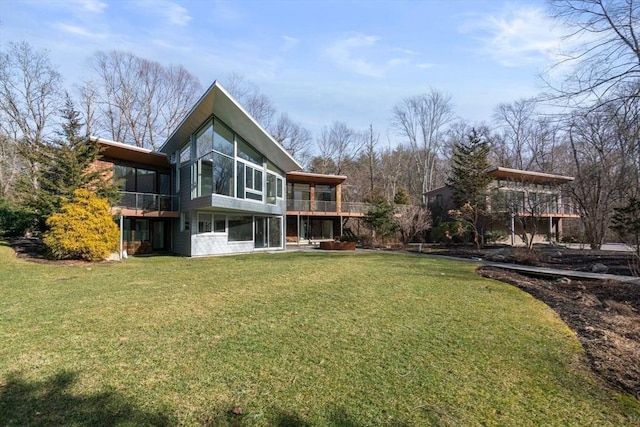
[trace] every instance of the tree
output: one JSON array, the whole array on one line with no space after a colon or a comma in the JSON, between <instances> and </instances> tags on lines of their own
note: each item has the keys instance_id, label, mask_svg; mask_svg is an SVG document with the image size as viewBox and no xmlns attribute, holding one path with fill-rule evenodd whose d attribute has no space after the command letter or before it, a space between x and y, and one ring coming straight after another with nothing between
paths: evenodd
<instances>
[{"instance_id":1,"label":"tree","mask_svg":"<svg viewBox=\"0 0 640 427\"><path fill-rule=\"evenodd\" d=\"M334 121L330 128L324 127L319 138L318 143L320 154L323 164L321 173L342 174L345 163L356 158L365 144L365 140L362 135L353 129L348 127L346 123L338 121ZM330 165L334 166L332 171Z\"/></svg>"},{"instance_id":2,"label":"tree","mask_svg":"<svg viewBox=\"0 0 640 427\"><path fill-rule=\"evenodd\" d=\"M635 250L636 256L640 258L640 199L636 198L632 198L625 206L614 209L614 214L612 220L612 224L611 228L616 231L624 242L634 246Z\"/></svg>"},{"instance_id":3,"label":"tree","mask_svg":"<svg viewBox=\"0 0 640 427\"><path fill-rule=\"evenodd\" d=\"M627 174L626 161L617 143L618 137L615 122L618 109L611 104L605 103L598 108L586 107L583 111L576 110L567 120L567 137L569 141L574 170L576 179L568 187L571 196L579 209L586 239L592 249L600 249L613 214L613 209L618 205L627 186Z\"/></svg>"},{"instance_id":4,"label":"tree","mask_svg":"<svg viewBox=\"0 0 640 427\"><path fill-rule=\"evenodd\" d=\"M490 166L488 162L489 143L480 136L473 128L466 142L456 143L450 161L450 175L446 184L451 190L455 209L449 212L455 219L465 221L472 229L476 246L480 248L483 244L483 222L487 209L487 188L492 179L486 174Z\"/></svg>"},{"instance_id":5,"label":"tree","mask_svg":"<svg viewBox=\"0 0 640 427\"><path fill-rule=\"evenodd\" d=\"M43 225L48 217L61 208L62 201L71 199L75 191L82 188L94 192L99 196L107 198L111 201L117 200L117 187L110 176L106 176L106 171L96 167L95 163L99 155L99 147L95 142L82 135L83 124L80 120L80 113L75 109L71 99L67 96L62 115L64 121L58 138L50 143L40 143L30 155L40 166L38 174L39 186L36 190L24 185L22 197L26 204L36 212L40 219L40 224Z\"/></svg>"},{"instance_id":6,"label":"tree","mask_svg":"<svg viewBox=\"0 0 640 427\"><path fill-rule=\"evenodd\" d=\"M393 202L395 205L410 205L411 201L409 196L406 191L403 187L400 187L397 191L394 197Z\"/></svg>"},{"instance_id":7,"label":"tree","mask_svg":"<svg viewBox=\"0 0 640 427\"><path fill-rule=\"evenodd\" d=\"M420 206L403 204L403 205L395 205L395 217L394 217L396 228L399 232L403 243L408 243L414 240L421 234L430 229L432 225L432 221L430 212L426 207Z\"/></svg>"},{"instance_id":8,"label":"tree","mask_svg":"<svg viewBox=\"0 0 640 427\"><path fill-rule=\"evenodd\" d=\"M636 85L640 77L640 2L636 0L609 1L605 0L549 0L553 17L560 22L568 26L569 32L565 39L567 48L562 54L562 58L555 67L564 69L568 66L574 66L559 85L550 84L554 98L561 98L578 103L594 95L598 101L595 106L599 106L603 102L610 102L622 94L621 87L632 83L635 87L633 92L627 95L636 98L640 96L640 86Z\"/></svg>"},{"instance_id":9,"label":"tree","mask_svg":"<svg viewBox=\"0 0 640 427\"><path fill-rule=\"evenodd\" d=\"M119 231L110 213L108 201L98 197L93 193L85 189L77 189L73 194L73 198L63 204L60 212L56 212L47 219L48 230L43 239L51 256L57 259L80 259L90 261L104 260L111 254L118 251Z\"/></svg>"},{"instance_id":10,"label":"tree","mask_svg":"<svg viewBox=\"0 0 640 427\"><path fill-rule=\"evenodd\" d=\"M277 111L271 99L266 95L261 92L256 84L245 79L242 74L232 73L227 79L225 87L229 92L243 107L249 114L252 117L266 129L270 129L273 119Z\"/></svg>"},{"instance_id":11,"label":"tree","mask_svg":"<svg viewBox=\"0 0 640 427\"><path fill-rule=\"evenodd\" d=\"M424 193L436 187L436 173L437 157L442 147L444 126L453 120L453 112L450 97L433 89L428 93L406 98L393 108L392 125L400 135L406 139L412 151L414 163L420 177L421 187L419 191L423 199L423 203L426 203Z\"/></svg>"},{"instance_id":12,"label":"tree","mask_svg":"<svg viewBox=\"0 0 640 427\"><path fill-rule=\"evenodd\" d=\"M52 128L52 122L60 109L62 78L50 62L47 51L35 51L28 43L21 43L9 43L7 52L0 52L0 132L11 148L1 153L3 165L11 170L4 172L2 178L16 179L16 175L26 176L33 188L37 188L38 161L29 155L34 148L43 143ZM16 155L21 155L21 160L17 160ZM3 180L3 186L8 184Z\"/></svg>"},{"instance_id":13,"label":"tree","mask_svg":"<svg viewBox=\"0 0 640 427\"><path fill-rule=\"evenodd\" d=\"M293 157L304 164L308 162L311 156L310 149L310 145L312 140L310 132L299 124L290 119L287 113L281 113L275 123L269 131L277 142L281 144L284 149Z\"/></svg>"},{"instance_id":14,"label":"tree","mask_svg":"<svg viewBox=\"0 0 640 427\"><path fill-rule=\"evenodd\" d=\"M394 219L394 208L383 196L375 196L371 202L372 206L368 211L363 219L365 223L372 231L372 240L379 239L384 242L385 238L395 233L397 229L397 225Z\"/></svg>"},{"instance_id":15,"label":"tree","mask_svg":"<svg viewBox=\"0 0 640 427\"><path fill-rule=\"evenodd\" d=\"M167 139L192 107L202 90L198 79L181 66L163 66L157 62L141 58L127 52L112 51L110 52L98 52L89 60L90 66L94 73L94 78L85 82L81 91L83 103L83 110L87 112L88 128L97 133L105 133L113 140L147 148L157 149L162 142Z\"/></svg>"}]
</instances>

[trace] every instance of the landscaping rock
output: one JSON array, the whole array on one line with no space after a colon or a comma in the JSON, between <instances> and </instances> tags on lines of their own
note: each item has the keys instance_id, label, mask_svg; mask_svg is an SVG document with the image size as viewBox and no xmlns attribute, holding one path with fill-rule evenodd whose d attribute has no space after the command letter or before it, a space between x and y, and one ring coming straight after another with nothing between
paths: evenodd
<instances>
[{"instance_id":1,"label":"landscaping rock","mask_svg":"<svg viewBox=\"0 0 640 427\"><path fill-rule=\"evenodd\" d=\"M607 266L601 263L596 263L591 267L591 271L594 273L607 273L609 269Z\"/></svg>"}]
</instances>

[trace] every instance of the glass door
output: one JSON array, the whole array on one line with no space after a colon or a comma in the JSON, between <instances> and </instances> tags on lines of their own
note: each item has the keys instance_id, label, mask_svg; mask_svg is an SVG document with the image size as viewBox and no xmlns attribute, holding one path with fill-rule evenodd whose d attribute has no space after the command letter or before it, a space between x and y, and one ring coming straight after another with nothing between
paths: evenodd
<instances>
[{"instance_id":1,"label":"glass door","mask_svg":"<svg viewBox=\"0 0 640 427\"><path fill-rule=\"evenodd\" d=\"M261 217L255 217L255 230L254 245L255 249L267 247L267 230L265 226L265 221L266 223L267 218Z\"/></svg>"}]
</instances>

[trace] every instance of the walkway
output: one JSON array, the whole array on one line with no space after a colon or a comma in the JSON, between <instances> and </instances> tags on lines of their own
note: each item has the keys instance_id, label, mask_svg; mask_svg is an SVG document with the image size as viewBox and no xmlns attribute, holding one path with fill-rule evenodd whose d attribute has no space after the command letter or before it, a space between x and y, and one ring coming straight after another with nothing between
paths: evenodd
<instances>
[{"instance_id":1,"label":"walkway","mask_svg":"<svg viewBox=\"0 0 640 427\"><path fill-rule=\"evenodd\" d=\"M602 280L612 280L627 283L637 284L640 285L640 277L624 276L608 274L597 273L558 269L523 265L515 264L481 261L475 260L485 266L510 270L539 275L555 277L564 277L581 279Z\"/></svg>"}]
</instances>

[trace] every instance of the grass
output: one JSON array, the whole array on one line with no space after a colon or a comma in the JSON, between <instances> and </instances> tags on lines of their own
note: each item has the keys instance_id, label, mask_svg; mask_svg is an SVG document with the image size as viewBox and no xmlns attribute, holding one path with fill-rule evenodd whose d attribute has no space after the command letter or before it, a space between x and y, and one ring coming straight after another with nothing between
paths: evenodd
<instances>
[{"instance_id":1,"label":"grass","mask_svg":"<svg viewBox=\"0 0 640 427\"><path fill-rule=\"evenodd\" d=\"M16 259L10 248L0 243L0 425L265 425L361 426L376 425L460 425L631 426L640 423L640 406L634 398L617 394L591 375L576 337L548 307L513 287L476 276L471 264L389 253L276 253L202 259L165 257L135 258L119 263L72 267L30 263Z\"/></svg>"}]
</instances>

